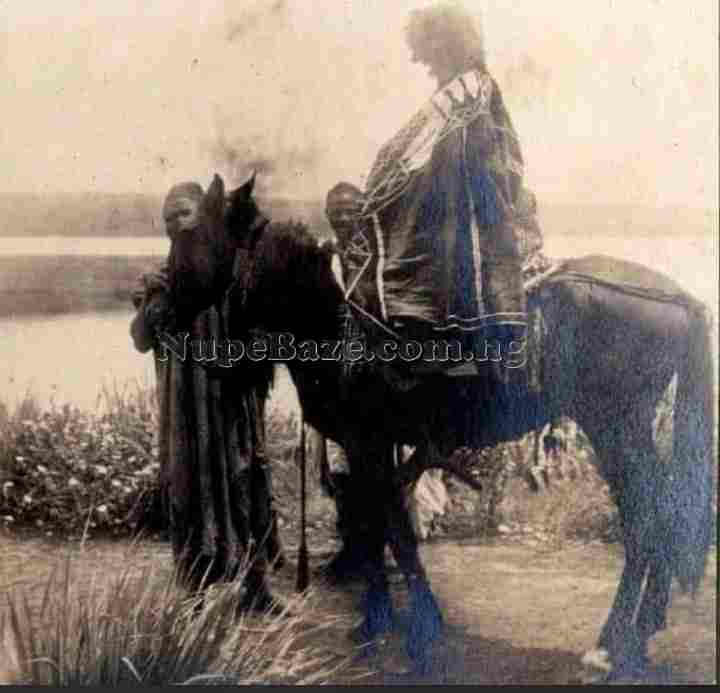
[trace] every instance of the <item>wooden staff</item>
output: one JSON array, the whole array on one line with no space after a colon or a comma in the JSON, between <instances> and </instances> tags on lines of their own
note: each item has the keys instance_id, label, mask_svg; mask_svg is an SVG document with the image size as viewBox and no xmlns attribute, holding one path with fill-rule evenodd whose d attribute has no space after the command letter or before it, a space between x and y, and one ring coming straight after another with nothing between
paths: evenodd
<instances>
[{"instance_id":1,"label":"wooden staff","mask_svg":"<svg viewBox=\"0 0 720 693\"><path fill-rule=\"evenodd\" d=\"M298 564L296 590L298 592L304 592L309 587L309 557L307 545L306 528L306 449L305 426L304 416L301 417L300 427L301 425L299 456L300 476L300 500L301 506L300 539L300 544L298 558Z\"/></svg>"}]
</instances>

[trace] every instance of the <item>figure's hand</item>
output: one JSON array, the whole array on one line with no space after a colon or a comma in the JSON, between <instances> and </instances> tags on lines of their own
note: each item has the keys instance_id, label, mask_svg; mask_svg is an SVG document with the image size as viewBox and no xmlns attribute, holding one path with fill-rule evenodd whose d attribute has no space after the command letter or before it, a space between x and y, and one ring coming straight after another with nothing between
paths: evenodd
<instances>
[{"instance_id":1,"label":"figure's hand","mask_svg":"<svg viewBox=\"0 0 720 693\"><path fill-rule=\"evenodd\" d=\"M150 295L145 305L145 318L149 328L156 332L163 327L167 327L172 318L172 313L168 293L157 291Z\"/></svg>"},{"instance_id":2,"label":"figure's hand","mask_svg":"<svg viewBox=\"0 0 720 693\"><path fill-rule=\"evenodd\" d=\"M132 293L133 304L138 311L131 325L131 334L136 347L140 352L144 353L155 345L159 330L167 325L172 318L172 311L170 305L170 286L167 266L163 266L159 270L146 273L137 278L135 288Z\"/></svg>"},{"instance_id":3,"label":"figure's hand","mask_svg":"<svg viewBox=\"0 0 720 693\"><path fill-rule=\"evenodd\" d=\"M169 316L170 308L169 303L170 289L168 271L167 267L163 266L159 270L143 274L140 280L143 287L144 298L142 308L147 326L151 332L156 332L161 325L166 322Z\"/></svg>"},{"instance_id":4,"label":"figure's hand","mask_svg":"<svg viewBox=\"0 0 720 693\"><path fill-rule=\"evenodd\" d=\"M150 272L142 275L142 282L147 293L149 294L156 291L164 291L165 293L169 293L169 278L167 268L162 268L155 272Z\"/></svg>"}]
</instances>

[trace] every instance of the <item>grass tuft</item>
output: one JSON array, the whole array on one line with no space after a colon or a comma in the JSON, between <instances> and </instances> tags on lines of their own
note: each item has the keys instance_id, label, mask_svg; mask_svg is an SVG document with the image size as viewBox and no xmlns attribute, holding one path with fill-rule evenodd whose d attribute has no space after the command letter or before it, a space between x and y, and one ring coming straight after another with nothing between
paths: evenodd
<instances>
[{"instance_id":1,"label":"grass tuft","mask_svg":"<svg viewBox=\"0 0 720 693\"><path fill-rule=\"evenodd\" d=\"M5 665L5 677L15 683L49 686L152 686L172 684L209 685L326 683L349 663L338 656L314 649L303 642L308 633L333 626L330 622L318 625L312 621L311 594L294 597L283 615L270 617L236 617L243 584L242 577L231 584L209 588L202 599L179 588L171 571L134 567L131 560L121 573L103 585L79 575L82 566L69 557L48 577L39 603L17 588L9 593L1 622L6 643L12 643L13 655Z\"/></svg>"}]
</instances>

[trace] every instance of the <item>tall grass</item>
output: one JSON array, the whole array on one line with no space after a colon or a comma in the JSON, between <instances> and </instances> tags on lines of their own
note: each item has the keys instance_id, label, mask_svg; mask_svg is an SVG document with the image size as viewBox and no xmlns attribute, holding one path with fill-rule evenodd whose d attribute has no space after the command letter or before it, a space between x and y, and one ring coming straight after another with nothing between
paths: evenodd
<instances>
[{"instance_id":1,"label":"tall grass","mask_svg":"<svg viewBox=\"0 0 720 693\"><path fill-rule=\"evenodd\" d=\"M312 621L311 595L297 596L290 601L284 614L270 617L237 617L237 607L242 588L242 577L230 585L208 589L203 599L185 594L170 571L159 571L155 568L134 569L131 562L121 574L105 584L98 584L95 574L84 581L79 574L81 567L68 558L46 581L39 605L17 590L11 593L0 624L6 645L14 648L13 657L6 654L5 679L15 683L56 686L150 686L173 684L295 684L325 683L350 663L338 655L319 651L303 641L314 630L331 628L334 624L326 619L319 626Z\"/></svg>"}]
</instances>

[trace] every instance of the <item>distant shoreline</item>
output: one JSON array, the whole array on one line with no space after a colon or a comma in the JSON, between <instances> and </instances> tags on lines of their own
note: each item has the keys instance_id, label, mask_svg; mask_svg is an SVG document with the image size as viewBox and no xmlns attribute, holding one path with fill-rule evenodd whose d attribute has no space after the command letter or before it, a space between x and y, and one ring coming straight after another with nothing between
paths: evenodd
<instances>
[{"instance_id":1,"label":"distant shoreline","mask_svg":"<svg viewBox=\"0 0 720 693\"><path fill-rule=\"evenodd\" d=\"M705 228L682 228L644 229L630 225L622 227L613 227L601 229L584 227L556 229L547 232L556 235L568 236L585 235L592 233L600 235L604 234L610 237L620 234L630 233L634 236L641 237L652 237L660 234L665 235L694 236L710 234L716 234L718 230L717 220L714 227L710 224ZM0 232L0 243L6 243L15 239L24 240L44 238L71 239L97 239L99 235L94 233L82 234L52 234L4 235ZM132 239L166 239L165 233L141 234L134 235L129 233L116 236L101 235L100 238L117 239L127 238ZM18 255L37 256L52 256L52 253L22 253ZM139 258L144 253L135 253Z\"/></svg>"},{"instance_id":2,"label":"distant shoreline","mask_svg":"<svg viewBox=\"0 0 720 693\"><path fill-rule=\"evenodd\" d=\"M40 195L0 193L0 240L11 238L65 237L101 237L158 238L164 236L160 197L140 194L109 194L104 193ZM541 197L538 201L541 226L552 233L570 235L607 232L610 228L622 233L629 229L633 233L691 234L717 230L717 210L677 206L658 208L618 204L597 204L590 202L564 203L544 202ZM324 199L299 199L259 196L260 207L273 219L280 221L291 219L303 222L320 237L332 235L324 213Z\"/></svg>"},{"instance_id":3,"label":"distant shoreline","mask_svg":"<svg viewBox=\"0 0 720 693\"><path fill-rule=\"evenodd\" d=\"M131 309L131 293L140 275L157 267L166 256L168 244L164 234L138 241L136 237L45 236L45 240L26 237L0 238L0 320L28 317L46 317L69 314ZM549 231L550 226L543 217L547 254L553 257L588 254L620 255L642 263L648 263L679 281L702 300L712 301L718 295L708 287L712 281L711 268L717 265L718 239L716 228L679 227L668 223L661 229L620 226L598 231L598 221L586 224L582 229L572 228L561 231ZM684 264L687 271L677 272Z\"/></svg>"}]
</instances>

